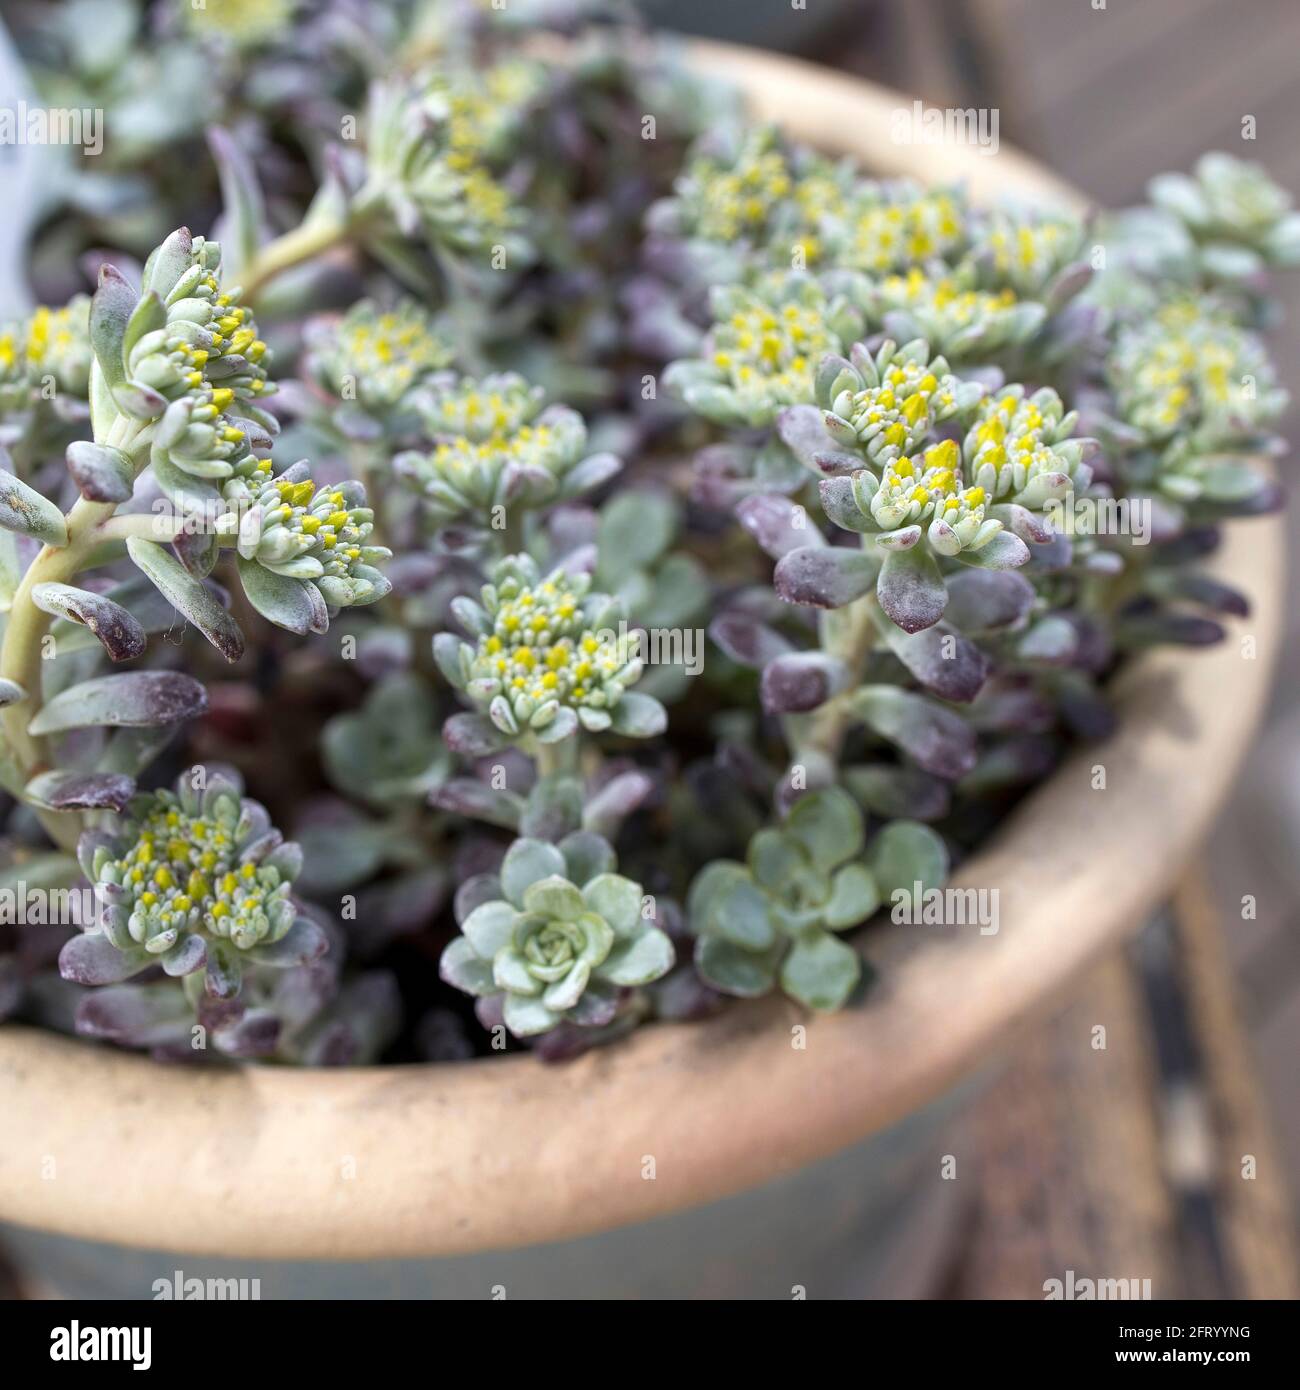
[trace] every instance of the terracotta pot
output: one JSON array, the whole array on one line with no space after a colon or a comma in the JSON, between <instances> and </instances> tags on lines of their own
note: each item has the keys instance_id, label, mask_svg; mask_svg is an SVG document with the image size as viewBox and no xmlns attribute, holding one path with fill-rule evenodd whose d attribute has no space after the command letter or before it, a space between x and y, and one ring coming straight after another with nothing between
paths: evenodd
<instances>
[{"instance_id":1,"label":"terracotta pot","mask_svg":"<svg viewBox=\"0 0 1300 1390\"><path fill-rule=\"evenodd\" d=\"M1261 715L1278 640L1284 536L1280 519L1234 523L1215 567L1250 596L1254 614L1215 649L1154 653L1132 664L1116 683L1122 726L1110 742L1078 752L957 875L957 885L1000 890L999 933L873 928L860 943L884 980L861 1007L815 1020L777 999L733 1007L710 1023L653 1027L568 1065L546 1067L523 1055L454 1065L307 1071L251 1066L195 1072L17 1026L0 1031L0 1219L84 1239L256 1261L467 1256L476 1280L508 1267L545 1289L553 1276L588 1286L656 1250L673 1250L684 1288L717 1288L691 1261L690 1232L711 1237L713 1254L761 1242L763 1220L795 1246L814 1227L829 1251L828 1220L859 1240L879 1230L899 1187L872 1189L873 1218L861 1215L884 1154L918 1152L908 1133L933 1127L927 1106L986 1063L1098 953L1120 940L1161 900L1221 805ZM743 84L759 112L829 151L858 153L872 169L941 179L965 176L978 196L1009 191L1079 204L1079 197L1015 152L891 144L889 114L911 100L802 63L700 42L691 46L700 67ZM641 1229L641 1248L575 1239L714 1202L780 1178L765 1206L753 1194ZM524 1250L511 1266L482 1253L563 1241L567 1264ZM826 1199L828 1192L858 1193L849 1221ZM870 1140L867 1156L829 1157ZM1094 790L1095 765L1106 767L1105 790ZM806 1047L792 1046L794 1026L806 1027Z\"/></svg>"}]
</instances>

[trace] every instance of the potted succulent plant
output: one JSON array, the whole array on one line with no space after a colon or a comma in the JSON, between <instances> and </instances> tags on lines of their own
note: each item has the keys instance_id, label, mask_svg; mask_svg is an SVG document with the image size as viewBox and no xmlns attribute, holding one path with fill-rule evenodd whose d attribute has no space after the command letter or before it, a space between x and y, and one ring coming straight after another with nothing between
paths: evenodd
<instances>
[{"instance_id":1,"label":"potted succulent plant","mask_svg":"<svg viewBox=\"0 0 1300 1390\"><path fill-rule=\"evenodd\" d=\"M112 148L101 222L56 219L53 246L110 240L93 291L0 328L0 587L6 919L0 927L0 1098L13 1133L0 1152L0 1217L82 1239L240 1259L354 1259L442 1257L415 1275L426 1292L538 1286L615 1289L628 1252L614 1229L783 1178L805 1218L789 1229L763 1194L635 1230L640 1289L716 1291L707 1264L761 1219L784 1253L754 1276L789 1287L788 1261L843 1271L844 1210L879 1235L898 1211L898 1180L945 1112L931 1103L1161 895L1225 792L1264 696L1280 550L1270 428L1285 402L1259 338L1270 271L1300 261L1300 217L1261 171L1222 155L1152 184L1152 207L1102 219L1017 156L888 142L898 98L782 60L698 45L687 64L640 34L594 30L557 44L501 12L330 13L297 34L261 11L217 34L164 22L162 64L214 63L213 181L171 167L197 133L139 116L137 141ZM221 205L213 240L172 214ZM134 6L121 6L122 62L138 62ZM18 1245L57 1263L59 1242L13 1232ZM60 79L90 84L84 52L71 47ZM42 51L73 41L53 18ZM165 1204L140 1172L169 1173Z\"/></svg>"}]
</instances>

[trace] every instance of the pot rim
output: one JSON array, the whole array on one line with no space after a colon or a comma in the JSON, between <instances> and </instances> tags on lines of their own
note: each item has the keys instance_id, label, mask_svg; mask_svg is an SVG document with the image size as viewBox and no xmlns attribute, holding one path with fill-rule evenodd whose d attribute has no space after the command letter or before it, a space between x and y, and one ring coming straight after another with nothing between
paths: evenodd
<instances>
[{"instance_id":1,"label":"pot rim","mask_svg":"<svg viewBox=\"0 0 1300 1390\"><path fill-rule=\"evenodd\" d=\"M757 1185L839 1150L900 1119L991 1059L1096 954L1116 944L1160 902L1226 797L1262 713L1280 641L1285 532L1279 516L1228 527L1213 569L1247 592L1254 615L1214 649L1149 652L1126 668L1114 685L1123 720L1110 741L1075 752L954 876L953 888L998 888L999 930L995 935L886 926L860 935L857 944L882 974L866 1005L816 1018L777 998L736 1005L708 1022L657 1025L561 1066L521 1055L462 1063L322 1071L252 1066L196 1072L18 1025L0 1029L0 1219L82 1238L226 1257L359 1259L445 1255L560 1240L652 1218ZM801 62L718 43L688 43L694 64L746 87L757 114L832 152L860 152L876 170L942 181L965 174L976 195L1007 191L1081 205L1081 197L1016 152L889 144L888 118L910 98ZM1093 790L1095 767L1106 768L1106 789Z\"/></svg>"}]
</instances>

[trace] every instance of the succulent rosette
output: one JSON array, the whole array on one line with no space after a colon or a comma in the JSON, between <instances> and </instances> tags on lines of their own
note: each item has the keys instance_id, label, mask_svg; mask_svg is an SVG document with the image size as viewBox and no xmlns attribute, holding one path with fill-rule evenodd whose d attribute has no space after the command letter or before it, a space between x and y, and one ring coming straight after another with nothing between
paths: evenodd
<instances>
[{"instance_id":1,"label":"succulent rosette","mask_svg":"<svg viewBox=\"0 0 1300 1390\"><path fill-rule=\"evenodd\" d=\"M946 871L946 851L935 832L915 822L897 821L873 843L873 853L864 859L866 840L864 819L856 802L842 788L830 787L800 797L779 827L764 828L751 839L745 863L716 859L694 879L686 905L690 928L696 938L695 965L706 982L725 993L749 998L767 993L778 983L787 995L814 1011L834 1011L844 1005L862 977L861 958L838 934L864 922L883 904L895 883L912 888L908 873L930 884Z\"/></svg>"},{"instance_id":2,"label":"succulent rosette","mask_svg":"<svg viewBox=\"0 0 1300 1390\"><path fill-rule=\"evenodd\" d=\"M887 339L873 355L861 344L854 344L848 360L837 356L824 357L816 370L815 395L825 428L839 449L853 450L851 459L837 460L833 454L819 460L822 470L857 465L860 456L873 466L882 466L892 459L914 452L936 425L968 414L984 393L979 382L963 382L953 375L943 356L931 358L927 344L919 340L899 346Z\"/></svg>"},{"instance_id":3,"label":"succulent rosette","mask_svg":"<svg viewBox=\"0 0 1300 1390\"><path fill-rule=\"evenodd\" d=\"M1050 529L1040 516L1045 508L1074 494L1083 495L1091 484L1093 472L1090 462L1097 448L1096 440L1073 436L1079 413L1067 412L1058 394L1047 386L1029 394L1017 383L986 396L977 407L975 418L962 443L964 472L992 503L988 513L1029 544L1043 544L1050 540Z\"/></svg>"},{"instance_id":4,"label":"succulent rosette","mask_svg":"<svg viewBox=\"0 0 1300 1390\"><path fill-rule=\"evenodd\" d=\"M991 498L984 488L964 482L959 446L950 438L913 455L890 459L878 473L865 468L823 480L819 488L824 512L835 525L862 536L862 550L826 545L818 532L811 542L789 546L782 540L773 550L781 556L774 575L777 593L788 602L827 608L841 608L874 589L884 613L908 634L934 625L942 616L948 600L942 564L952 560L979 568L1010 569L1026 563L1030 554L1024 542L990 514Z\"/></svg>"},{"instance_id":5,"label":"succulent rosette","mask_svg":"<svg viewBox=\"0 0 1300 1390\"><path fill-rule=\"evenodd\" d=\"M599 838L579 832L557 845L530 838L517 839L505 856L497 882L475 884L476 905L460 921L461 932L442 953L441 972L445 980L490 1005L499 1003L504 1024L516 1037L531 1037L548 1032L564 1022L595 1028L613 1021L620 991L659 979L672 968L676 956L669 937L653 921L640 885L614 872L614 853Z\"/></svg>"},{"instance_id":6,"label":"succulent rosette","mask_svg":"<svg viewBox=\"0 0 1300 1390\"><path fill-rule=\"evenodd\" d=\"M1042 303L1019 299L1011 287L992 292L979 287L973 265L953 270L928 270L913 266L905 273L886 276L873 284L864 301L870 322L881 325L889 336L900 341L925 340L933 350L955 361L985 360L1028 341L1040 330L1048 314Z\"/></svg>"},{"instance_id":7,"label":"succulent rosette","mask_svg":"<svg viewBox=\"0 0 1300 1390\"><path fill-rule=\"evenodd\" d=\"M826 354L842 352L862 328L862 317L843 293L829 295L814 277L792 272L766 276L753 288L726 286L714 290L711 306L715 324L705 340L703 357L672 362L665 374L665 382L693 411L718 424L760 427L772 424L781 409L812 398L815 366Z\"/></svg>"},{"instance_id":8,"label":"succulent rosette","mask_svg":"<svg viewBox=\"0 0 1300 1390\"><path fill-rule=\"evenodd\" d=\"M526 260L530 250L523 230L527 215L483 158L483 138L470 135L468 143L456 141L457 132L473 132L475 122L459 114L445 82L430 83L419 73L410 79L383 82L372 85L368 121L366 184L355 194L357 207L368 214L377 205L387 209L397 230L408 237L421 230L432 245L460 255L482 255L500 247L509 262ZM506 107L497 107L492 114L493 130ZM486 143L498 146L502 137L497 133Z\"/></svg>"},{"instance_id":9,"label":"succulent rosette","mask_svg":"<svg viewBox=\"0 0 1300 1390\"><path fill-rule=\"evenodd\" d=\"M1006 209L994 209L978 226L971 257L979 269L981 281L994 288L1011 290L1023 300L1040 300L1056 307L1083 288L1091 277L1091 267L1083 257L1086 230L1084 222L1076 218Z\"/></svg>"},{"instance_id":10,"label":"succulent rosette","mask_svg":"<svg viewBox=\"0 0 1300 1390\"><path fill-rule=\"evenodd\" d=\"M313 321L306 334L309 347L308 372L321 386L343 402L355 402L360 409L382 418L402 404L410 392L428 375L449 366L453 352L439 332L432 316L418 302L405 297L388 307L381 307L371 300L358 301L343 316Z\"/></svg>"},{"instance_id":11,"label":"succulent rosette","mask_svg":"<svg viewBox=\"0 0 1300 1390\"><path fill-rule=\"evenodd\" d=\"M1273 451L1270 428L1286 408L1288 397L1262 344L1255 335L1237 326L1224 311L1176 298L1160 306L1148 319L1121 329L1107 370L1119 417L1154 459L1153 480L1157 488L1177 502L1256 510L1273 503L1276 491L1271 481L1240 455ZM1143 476L1140 459L1136 465L1139 478Z\"/></svg>"},{"instance_id":12,"label":"succulent rosette","mask_svg":"<svg viewBox=\"0 0 1300 1390\"><path fill-rule=\"evenodd\" d=\"M375 565L392 557L389 548L372 544L373 512L367 505L364 487L355 481L318 485L312 480L306 460L293 465L277 477L271 475L271 461L247 458L223 488L223 500L235 508L217 519L217 530L235 534L242 585L251 603L271 621L295 631L324 631L328 625L327 606L343 608L374 603L388 593L392 584Z\"/></svg>"},{"instance_id":13,"label":"succulent rosette","mask_svg":"<svg viewBox=\"0 0 1300 1390\"><path fill-rule=\"evenodd\" d=\"M841 212L841 225L833 243L834 264L878 276L957 257L970 236L970 212L960 189L925 189L909 180L891 184L865 181Z\"/></svg>"},{"instance_id":14,"label":"succulent rosette","mask_svg":"<svg viewBox=\"0 0 1300 1390\"><path fill-rule=\"evenodd\" d=\"M1293 210L1291 195L1276 183L1261 166L1221 152L1210 152L1199 158L1193 175L1166 172L1149 183L1149 194L1154 205L1180 219L1199 245L1202 264L1211 274L1230 280L1252 275L1265 266L1292 267L1300 263L1300 214Z\"/></svg>"},{"instance_id":15,"label":"succulent rosette","mask_svg":"<svg viewBox=\"0 0 1300 1390\"><path fill-rule=\"evenodd\" d=\"M418 400L425 427L434 444L429 451L404 451L393 460L394 473L423 498L436 525L459 522L501 530L510 513L576 497L615 476L622 462L608 452L587 453L587 426L578 412L559 404L543 407L543 391L512 372L476 379L447 375L431 380Z\"/></svg>"},{"instance_id":16,"label":"succulent rosette","mask_svg":"<svg viewBox=\"0 0 1300 1390\"><path fill-rule=\"evenodd\" d=\"M653 737L666 727L666 712L656 699L628 690L644 670L637 633L628 633L621 604L607 595L590 592L590 576L558 568L543 576L529 555L513 555L497 563L478 603L464 598L454 603L454 614L473 639L467 643L451 634L439 634L433 647L443 673L486 715L497 740L521 741L526 748L560 742L582 729L592 732L610 731L632 737ZM482 721L467 726L460 715L448 723L443 735L454 748L485 736Z\"/></svg>"},{"instance_id":17,"label":"succulent rosette","mask_svg":"<svg viewBox=\"0 0 1300 1390\"><path fill-rule=\"evenodd\" d=\"M196 767L179 777L175 787L133 797L115 832L87 831L78 845L78 858L102 908L98 925L67 942L59 961L64 978L91 985L115 984L158 964L169 976L194 976L201 984L189 992L194 1003L201 991L214 998L230 999L238 995L244 970L259 966L282 968L306 963L325 952L327 941L317 925L300 914L289 893L301 866L301 851L274 829L263 806L243 796L238 775Z\"/></svg>"}]
</instances>

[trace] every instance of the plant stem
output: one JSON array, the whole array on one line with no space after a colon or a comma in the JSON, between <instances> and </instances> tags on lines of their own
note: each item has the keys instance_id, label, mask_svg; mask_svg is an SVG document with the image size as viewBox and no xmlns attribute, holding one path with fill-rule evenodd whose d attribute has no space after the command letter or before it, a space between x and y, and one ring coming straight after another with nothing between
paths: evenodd
<instances>
[{"instance_id":1,"label":"plant stem","mask_svg":"<svg viewBox=\"0 0 1300 1390\"><path fill-rule=\"evenodd\" d=\"M547 778L570 773L576 769L577 755L577 737L571 737L552 744L545 744L535 741L532 753L535 760L539 778Z\"/></svg>"},{"instance_id":2,"label":"plant stem","mask_svg":"<svg viewBox=\"0 0 1300 1390\"><path fill-rule=\"evenodd\" d=\"M74 577L103 539L97 527L115 511L115 503L93 503L81 498L67 515L68 545L61 547L44 546L30 566L15 593L0 653L0 677L16 682L25 692L24 698L0 711L0 725L19 772L27 779L37 770L44 758L43 741L27 732L30 722L41 707L43 641L52 618L34 603L30 594L37 583L66 582ZM57 844L65 848L74 848L80 829L80 817L76 813L37 811L40 820Z\"/></svg>"},{"instance_id":3,"label":"plant stem","mask_svg":"<svg viewBox=\"0 0 1300 1390\"><path fill-rule=\"evenodd\" d=\"M243 299L250 304L272 279L289 269L313 258L346 240L352 229L350 221L342 220L335 222L323 220L316 223L305 223L275 239L262 248L252 263L240 275Z\"/></svg>"}]
</instances>

